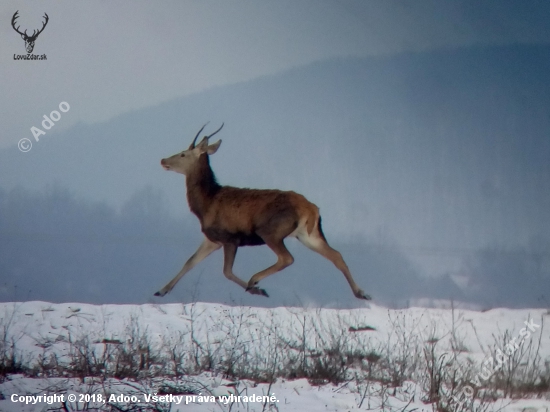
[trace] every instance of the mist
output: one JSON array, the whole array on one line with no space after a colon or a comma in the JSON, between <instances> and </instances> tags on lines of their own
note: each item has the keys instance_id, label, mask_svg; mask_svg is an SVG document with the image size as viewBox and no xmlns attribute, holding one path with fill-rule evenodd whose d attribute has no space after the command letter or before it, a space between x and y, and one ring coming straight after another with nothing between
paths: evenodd
<instances>
[{"instance_id":1,"label":"mist","mask_svg":"<svg viewBox=\"0 0 550 412\"><path fill-rule=\"evenodd\" d=\"M2 194L0 266L4 288L0 299L80 300L90 302L149 302L153 293L176 273L199 244L201 235L197 220L188 210L183 176L163 171L159 160L182 150L207 120L212 132L224 121L221 148L210 160L220 183L241 187L294 189L319 206L329 242L342 252L360 286L377 300L401 306L419 299L454 299L482 306L541 306L548 299L549 281L550 185L549 46L545 44L516 44L449 48L371 57L331 58L233 84L219 86L121 114L103 122L82 123L50 131L25 154L12 147L0 151L0 186ZM355 305L346 284L330 263L289 241L296 264L264 282L273 299L253 303L270 305L305 302L322 305ZM214 256L185 277L169 299L191 299L193 287L207 300L257 299L244 295L221 275L221 258ZM272 263L274 256L267 248L240 249L235 271L245 279ZM79 115L83 104L78 100L68 100L72 108L58 123Z\"/></svg>"}]
</instances>

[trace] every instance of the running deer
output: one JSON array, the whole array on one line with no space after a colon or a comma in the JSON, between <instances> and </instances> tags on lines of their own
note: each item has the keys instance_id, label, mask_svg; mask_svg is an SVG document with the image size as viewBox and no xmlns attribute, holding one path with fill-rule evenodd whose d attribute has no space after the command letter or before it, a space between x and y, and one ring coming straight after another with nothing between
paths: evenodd
<instances>
[{"instance_id":1,"label":"running deer","mask_svg":"<svg viewBox=\"0 0 550 412\"><path fill-rule=\"evenodd\" d=\"M372 299L358 287L340 253L329 246L321 228L321 219L318 207L299 194L292 191L246 189L219 185L209 163L209 156L214 154L220 148L221 140L209 145L209 139L221 130L223 126L196 144L197 138L204 129L206 123L196 135L188 149L160 161L164 169L186 175L187 197L190 209L198 218L205 238L195 253L190 257L176 276L154 295L163 296L172 290L179 280L196 265L213 252L223 247L224 253L223 273L230 280L236 283L249 293L268 297L266 291L258 287L258 283L266 277L284 269L293 263L294 259L285 246L284 239L288 237L295 237L307 247L328 259L342 272L356 297L367 300ZM235 275L232 270L237 251L240 246L250 246L266 244L278 256L275 264L255 274L246 282Z\"/></svg>"}]
</instances>

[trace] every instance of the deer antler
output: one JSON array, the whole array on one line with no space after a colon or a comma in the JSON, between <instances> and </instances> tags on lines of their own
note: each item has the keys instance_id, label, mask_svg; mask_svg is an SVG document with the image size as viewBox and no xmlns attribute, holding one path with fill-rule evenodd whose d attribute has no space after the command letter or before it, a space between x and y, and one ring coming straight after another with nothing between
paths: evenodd
<instances>
[{"instance_id":1,"label":"deer antler","mask_svg":"<svg viewBox=\"0 0 550 412\"><path fill-rule=\"evenodd\" d=\"M45 13L44 16L45 20L43 24L43 27L36 33L35 34L36 30L33 30L33 34L31 37L31 38L35 38L43 31L47 24L49 20L47 13Z\"/></svg>"},{"instance_id":2,"label":"deer antler","mask_svg":"<svg viewBox=\"0 0 550 412\"><path fill-rule=\"evenodd\" d=\"M29 37L26 29L25 32L21 32L19 29L20 26L15 26L17 18L19 17L18 12L17 10L13 15L12 20L12 26L16 32L23 36L27 39L32 40L34 39L43 31L47 24L49 20L49 16L45 12L44 15L45 21L43 22L43 26L39 31L33 30L33 34Z\"/></svg>"},{"instance_id":3,"label":"deer antler","mask_svg":"<svg viewBox=\"0 0 550 412\"><path fill-rule=\"evenodd\" d=\"M222 125L221 124L220 128L210 135L206 137L207 140L216 134L223 128L224 124L223 122Z\"/></svg>"},{"instance_id":4,"label":"deer antler","mask_svg":"<svg viewBox=\"0 0 550 412\"><path fill-rule=\"evenodd\" d=\"M189 147L189 150L191 150L194 148L195 148L196 141L202 131L209 122L208 122L203 125L203 126L198 132L195 137L193 141ZM216 134L223 128L224 124L223 122L222 124L218 130L207 136L205 136L205 139L208 140L208 139Z\"/></svg>"},{"instance_id":5,"label":"deer antler","mask_svg":"<svg viewBox=\"0 0 550 412\"><path fill-rule=\"evenodd\" d=\"M209 122L206 122L202 127L197 133L193 141L189 147L189 150L193 149L195 146L196 141L198 137L202 131Z\"/></svg>"},{"instance_id":6,"label":"deer antler","mask_svg":"<svg viewBox=\"0 0 550 412\"><path fill-rule=\"evenodd\" d=\"M19 25L16 29L15 25L16 23L16 19L20 16L18 16L18 11L16 11L13 16L11 21L13 29L18 33L23 36L23 35L26 36L26 30L25 33L19 31Z\"/></svg>"}]
</instances>

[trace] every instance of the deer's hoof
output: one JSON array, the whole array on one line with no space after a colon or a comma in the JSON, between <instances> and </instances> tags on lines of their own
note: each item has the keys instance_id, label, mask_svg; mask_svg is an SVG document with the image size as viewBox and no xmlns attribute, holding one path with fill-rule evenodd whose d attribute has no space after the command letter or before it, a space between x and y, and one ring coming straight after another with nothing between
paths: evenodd
<instances>
[{"instance_id":1,"label":"deer's hoof","mask_svg":"<svg viewBox=\"0 0 550 412\"><path fill-rule=\"evenodd\" d=\"M251 287L247 287L246 290L248 292L255 295L261 295L267 297L269 297L268 293L263 289L262 289L255 286Z\"/></svg>"},{"instance_id":2,"label":"deer's hoof","mask_svg":"<svg viewBox=\"0 0 550 412\"><path fill-rule=\"evenodd\" d=\"M372 299L370 295L364 293L363 291L359 289L358 291L354 293L355 296L360 299L366 300L370 300Z\"/></svg>"},{"instance_id":3,"label":"deer's hoof","mask_svg":"<svg viewBox=\"0 0 550 412\"><path fill-rule=\"evenodd\" d=\"M167 292L165 291L159 291L155 293L154 296L158 296L161 297L165 296Z\"/></svg>"}]
</instances>

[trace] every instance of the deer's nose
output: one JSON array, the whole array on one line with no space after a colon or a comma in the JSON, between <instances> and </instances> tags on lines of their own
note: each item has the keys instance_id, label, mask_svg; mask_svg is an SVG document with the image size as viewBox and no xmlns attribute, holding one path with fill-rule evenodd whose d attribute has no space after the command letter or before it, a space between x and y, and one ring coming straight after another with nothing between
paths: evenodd
<instances>
[{"instance_id":1,"label":"deer's nose","mask_svg":"<svg viewBox=\"0 0 550 412\"><path fill-rule=\"evenodd\" d=\"M161 165L165 170L169 170L169 166L167 164L166 159L161 159L160 163Z\"/></svg>"}]
</instances>

